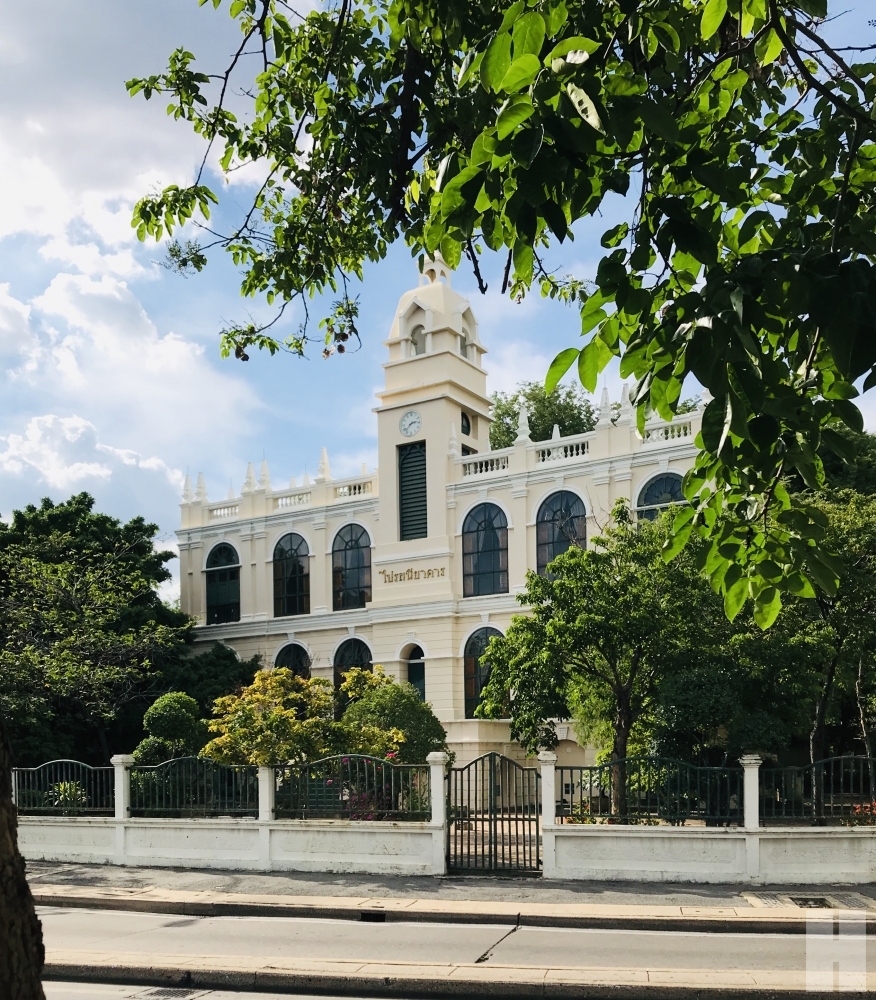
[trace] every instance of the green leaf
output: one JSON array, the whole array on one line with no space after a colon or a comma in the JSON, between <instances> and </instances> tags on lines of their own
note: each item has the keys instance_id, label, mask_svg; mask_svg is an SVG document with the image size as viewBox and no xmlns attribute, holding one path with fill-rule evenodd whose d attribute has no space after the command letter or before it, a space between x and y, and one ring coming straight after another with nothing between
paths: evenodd
<instances>
[{"instance_id":1,"label":"green leaf","mask_svg":"<svg viewBox=\"0 0 876 1000\"><path fill-rule=\"evenodd\" d=\"M486 89L498 92L501 83L511 64L511 36L506 33L497 35L490 44L487 49L481 64L481 82Z\"/></svg>"},{"instance_id":2,"label":"green leaf","mask_svg":"<svg viewBox=\"0 0 876 1000\"><path fill-rule=\"evenodd\" d=\"M704 40L708 40L717 32L721 25L727 12L727 0L708 0L704 9L701 22L701 34Z\"/></svg>"},{"instance_id":3,"label":"green leaf","mask_svg":"<svg viewBox=\"0 0 876 1000\"><path fill-rule=\"evenodd\" d=\"M497 119L496 130L498 139L502 140L512 133L516 128L530 117L535 111L531 100L528 95L521 95L502 110Z\"/></svg>"},{"instance_id":4,"label":"green leaf","mask_svg":"<svg viewBox=\"0 0 876 1000\"><path fill-rule=\"evenodd\" d=\"M590 55L594 53L600 47L600 43L586 38L582 36L572 36L563 40L556 45L546 57L544 61L545 65L550 65L553 60L561 58L574 51L582 51Z\"/></svg>"},{"instance_id":5,"label":"green leaf","mask_svg":"<svg viewBox=\"0 0 876 1000\"><path fill-rule=\"evenodd\" d=\"M644 99L639 110L640 115L647 128L656 135L670 142L678 141L679 131L675 118L669 108L650 99Z\"/></svg>"},{"instance_id":6,"label":"green leaf","mask_svg":"<svg viewBox=\"0 0 876 1000\"><path fill-rule=\"evenodd\" d=\"M545 379L545 389L548 394L553 391L575 361L580 353L578 349L568 348L560 353L551 364Z\"/></svg>"},{"instance_id":7,"label":"green leaf","mask_svg":"<svg viewBox=\"0 0 876 1000\"><path fill-rule=\"evenodd\" d=\"M585 90L571 83L565 88L576 110L584 121L599 133L605 134L605 130L594 101Z\"/></svg>"},{"instance_id":8,"label":"green leaf","mask_svg":"<svg viewBox=\"0 0 876 1000\"><path fill-rule=\"evenodd\" d=\"M515 59L524 54L530 54L539 57L544 42L545 34L545 25L543 17L538 12L530 11L515 21L512 34L513 50Z\"/></svg>"},{"instance_id":9,"label":"green leaf","mask_svg":"<svg viewBox=\"0 0 876 1000\"><path fill-rule=\"evenodd\" d=\"M599 336L595 336L581 351L578 362L578 374L582 385L589 392L595 392L598 380L598 376L614 355L612 351Z\"/></svg>"},{"instance_id":10,"label":"green leaf","mask_svg":"<svg viewBox=\"0 0 876 1000\"><path fill-rule=\"evenodd\" d=\"M693 524L687 524L676 531L667 539L663 546L662 555L664 562L668 563L683 550L693 531Z\"/></svg>"},{"instance_id":11,"label":"green leaf","mask_svg":"<svg viewBox=\"0 0 876 1000\"><path fill-rule=\"evenodd\" d=\"M500 89L508 93L513 93L528 87L534 80L541 68L541 64L537 56L530 54L525 54L514 60L509 67L500 84Z\"/></svg>"},{"instance_id":12,"label":"green leaf","mask_svg":"<svg viewBox=\"0 0 876 1000\"><path fill-rule=\"evenodd\" d=\"M729 621L733 621L742 609L749 595L749 582L747 577L743 575L724 592L724 605L725 613Z\"/></svg>"},{"instance_id":13,"label":"green leaf","mask_svg":"<svg viewBox=\"0 0 876 1000\"><path fill-rule=\"evenodd\" d=\"M755 53L759 63L763 66L768 65L775 61L783 51L783 43L775 31L771 28L768 33L758 41L755 47Z\"/></svg>"},{"instance_id":14,"label":"green leaf","mask_svg":"<svg viewBox=\"0 0 876 1000\"><path fill-rule=\"evenodd\" d=\"M499 30L499 34L507 32L512 28L525 9L525 0L515 0L504 14L503 20Z\"/></svg>"},{"instance_id":15,"label":"green leaf","mask_svg":"<svg viewBox=\"0 0 876 1000\"><path fill-rule=\"evenodd\" d=\"M480 181L482 177L481 168L468 165L444 186L441 196L441 211L444 218L449 217L454 212L474 199L476 192L475 187L480 187ZM474 182L478 182L476 186Z\"/></svg>"},{"instance_id":16,"label":"green leaf","mask_svg":"<svg viewBox=\"0 0 876 1000\"><path fill-rule=\"evenodd\" d=\"M782 608L781 596L779 591L774 587L765 587L756 597L753 616L756 623L765 632L775 621Z\"/></svg>"}]
</instances>

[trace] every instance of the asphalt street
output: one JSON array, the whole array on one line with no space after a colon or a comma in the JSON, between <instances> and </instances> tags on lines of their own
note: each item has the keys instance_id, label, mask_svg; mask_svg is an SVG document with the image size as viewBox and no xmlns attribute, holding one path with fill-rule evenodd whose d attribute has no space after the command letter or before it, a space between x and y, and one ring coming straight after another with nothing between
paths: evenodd
<instances>
[{"instance_id":1,"label":"asphalt street","mask_svg":"<svg viewBox=\"0 0 876 1000\"><path fill-rule=\"evenodd\" d=\"M47 950L174 956L240 957L257 956L292 959L440 964L462 963L525 967L561 966L566 968L775 970L800 971L806 968L807 935L743 934L710 934L685 932L581 929L459 924L378 923L273 917L185 917L145 913L40 907ZM876 943L866 941L867 971L876 971Z\"/></svg>"},{"instance_id":2,"label":"asphalt street","mask_svg":"<svg viewBox=\"0 0 876 1000\"><path fill-rule=\"evenodd\" d=\"M199 1000L204 997L213 1000L289 1000L289 994L250 993L206 990L191 990L179 989L172 992L166 989L151 987L80 983L46 982L44 986L46 1000ZM340 1000L327 996L313 997L297 995L296 1000ZM342 1000L357 1000L347 995Z\"/></svg>"}]
</instances>

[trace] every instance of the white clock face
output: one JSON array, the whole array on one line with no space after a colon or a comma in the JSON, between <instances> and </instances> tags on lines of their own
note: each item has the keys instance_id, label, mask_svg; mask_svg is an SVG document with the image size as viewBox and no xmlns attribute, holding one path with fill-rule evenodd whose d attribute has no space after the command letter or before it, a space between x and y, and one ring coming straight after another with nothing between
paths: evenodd
<instances>
[{"instance_id":1,"label":"white clock face","mask_svg":"<svg viewBox=\"0 0 876 1000\"><path fill-rule=\"evenodd\" d=\"M421 425L421 418L419 413L415 410L408 410L401 418L399 424L400 432L406 437L411 437L415 435L419 432Z\"/></svg>"}]
</instances>

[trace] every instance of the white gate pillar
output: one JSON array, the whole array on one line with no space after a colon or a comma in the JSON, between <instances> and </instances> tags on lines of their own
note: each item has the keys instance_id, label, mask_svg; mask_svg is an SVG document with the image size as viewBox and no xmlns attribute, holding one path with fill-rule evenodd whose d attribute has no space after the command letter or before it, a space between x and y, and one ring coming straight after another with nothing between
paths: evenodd
<instances>
[{"instance_id":1,"label":"white gate pillar","mask_svg":"<svg viewBox=\"0 0 876 1000\"><path fill-rule=\"evenodd\" d=\"M555 834L553 830L556 818L556 771L557 755L552 751L543 751L538 754L541 771L541 815L542 837L542 864L543 878L555 877L556 863Z\"/></svg>"},{"instance_id":2,"label":"white gate pillar","mask_svg":"<svg viewBox=\"0 0 876 1000\"><path fill-rule=\"evenodd\" d=\"M430 768L431 825L433 829L433 841L432 874L446 874L446 827L447 821L446 806L445 774L449 755L445 752L437 751L427 754L427 762Z\"/></svg>"},{"instance_id":3,"label":"white gate pillar","mask_svg":"<svg viewBox=\"0 0 876 1000\"><path fill-rule=\"evenodd\" d=\"M261 869L266 871L271 870L271 839L272 833L270 824L274 820L276 788L275 772L273 767L261 766L258 769L258 803L259 835L259 865Z\"/></svg>"},{"instance_id":4,"label":"white gate pillar","mask_svg":"<svg viewBox=\"0 0 876 1000\"><path fill-rule=\"evenodd\" d=\"M114 802L115 836L114 861L117 864L126 864L126 824L130 817L130 769L134 762L134 757L129 754L119 754L111 757L110 762L114 769Z\"/></svg>"},{"instance_id":5,"label":"white gate pillar","mask_svg":"<svg viewBox=\"0 0 876 1000\"><path fill-rule=\"evenodd\" d=\"M744 806L744 826L746 830L758 830L760 825L759 808L759 769L762 763L762 758L756 754L750 754L739 757L744 770L743 798Z\"/></svg>"}]
</instances>

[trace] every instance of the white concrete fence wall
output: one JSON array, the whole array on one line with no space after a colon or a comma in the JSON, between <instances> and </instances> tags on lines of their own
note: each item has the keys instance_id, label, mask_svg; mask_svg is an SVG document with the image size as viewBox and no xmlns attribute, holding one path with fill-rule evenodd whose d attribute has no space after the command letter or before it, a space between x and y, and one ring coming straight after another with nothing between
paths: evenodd
<instances>
[{"instance_id":1,"label":"white concrete fence wall","mask_svg":"<svg viewBox=\"0 0 876 1000\"><path fill-rule=\"evenodd\" d=\"M446 835L445 754L429 754L432 814L429 822L274 820L274 769L259 769L259 818L209 819L136 819L130 817L130 756L115 756L115 817L19 816L19 837L22 853L30 860L203 868L420 875L444 874L446 866ZM760 827L758 772L760 757L744 757L744 814L742 827L583 825L556 823L556 754L539 754L542 786L542 855L544 877L580 880L697 882L757 884L816 884L876 882L876 827Z\"/></svg>"}]
</instances>

